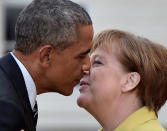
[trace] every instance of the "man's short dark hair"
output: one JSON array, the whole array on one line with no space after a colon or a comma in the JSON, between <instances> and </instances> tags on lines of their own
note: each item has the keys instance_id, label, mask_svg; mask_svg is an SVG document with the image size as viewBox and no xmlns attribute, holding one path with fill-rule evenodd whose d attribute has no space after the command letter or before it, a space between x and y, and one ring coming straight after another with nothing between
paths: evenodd
<instances>
[{"instance_id":1,"label":"man's short dark hair","mask_svg":"<svg viewBox=\"0 0 167 131\"><path fill-rule=\"evenodd\" d=\"M16 42L15 49L22 52L24 54L29 54L31 53L40 46L46 44L52 45L53 47L57 48L61 48L63 49L67 47L73 43L77 42L79 38L79 27L83 25L92 25L92 22L90 17L83 7L71 1L67 0L35 0L32 2L20 13L16 23L15 34L16 38Z\"/></svg>"}]
</instances>

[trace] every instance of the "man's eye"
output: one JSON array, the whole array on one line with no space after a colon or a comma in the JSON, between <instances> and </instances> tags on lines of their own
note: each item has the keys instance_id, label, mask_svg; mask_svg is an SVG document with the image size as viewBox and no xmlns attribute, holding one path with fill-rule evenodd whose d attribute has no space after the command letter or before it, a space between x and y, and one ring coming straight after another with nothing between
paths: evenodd
<instances>
[{"instance_id":1,"label":"man's eye","mask_svg":"<svg viewBox=\"0 0 167 131\"><path fill-rule=\"evenodd\" d=\"M77 58L82 59L83 59L87 56L85 55L81 55Z\"/></svg>"}]
</instances>

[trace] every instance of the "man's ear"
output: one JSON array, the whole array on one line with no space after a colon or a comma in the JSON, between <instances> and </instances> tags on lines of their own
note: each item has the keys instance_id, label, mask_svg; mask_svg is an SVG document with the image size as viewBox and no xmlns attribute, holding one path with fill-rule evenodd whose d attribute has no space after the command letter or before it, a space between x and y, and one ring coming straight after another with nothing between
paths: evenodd
<instances>
[{"instance_id":1,"label":"man's ear","mask_svg":"<svg viewBox=\"0 0 167 131\"><path fill-rule=\"evenodd\" d=\"M138 85L140 81L140 74L136 72L131 72L127 74L124 79L123 82L122 89L121 87L122 92L125 92L123 93L131 91L136 88L137 84Z\"/></svg>"},{"instance_id":2,"label":"man's ear","mask_svg":"<svg viewBox=\"0 0 167 131\"><path fill-rule=\"evenodd\" d=\"M48 67L51 61L52 56L54 52L54 48L50 45L45 45L41 47L40 46L39 52L39 56L40 62L43 67Z\"/></svg>"}]
</instances>

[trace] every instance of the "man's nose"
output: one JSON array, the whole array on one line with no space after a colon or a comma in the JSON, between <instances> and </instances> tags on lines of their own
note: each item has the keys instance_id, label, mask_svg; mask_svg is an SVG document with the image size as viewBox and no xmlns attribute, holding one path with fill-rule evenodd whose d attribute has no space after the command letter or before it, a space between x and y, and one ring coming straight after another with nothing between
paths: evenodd
<instances>
[{"instance_id":1,"label":"man's nose","mask_svg":"<svg viewBox=\"0 0 167 131\"><path fill-rule=\"evenodd\" d=\"M87 57L85 59L84 63L82 67L82 71L89 71L90 69L90 59L88 54Z\"/></svg>"},{"instance_id":2,"label":"man's nose","mask_svg":"<svg viewBox=\"0 0 167 131\"><path fill-rule=\"evenodd\" d=\"M83 76L89 76L90 75L90 71L83 71Z\"/></svg>"}]
</instances>

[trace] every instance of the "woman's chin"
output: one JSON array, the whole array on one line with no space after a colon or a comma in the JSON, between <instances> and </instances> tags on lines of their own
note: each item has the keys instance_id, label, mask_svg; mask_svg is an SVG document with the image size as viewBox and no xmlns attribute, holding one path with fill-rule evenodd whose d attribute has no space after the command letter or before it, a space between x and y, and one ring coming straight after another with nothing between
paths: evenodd
<instances>
[{"instance_id":1,"label":"woman's chin","mask_svg":"<svg viewBox=\"0 0 167 131\"><path fill-rule=\"evenodd\" d=\"M78 106L82 107L83 108L87 107L86 106L86 102L87 104L86 99L87 99L84 94L79 94L81 95L77 98L77 102Z\"/></svg>"}]
</instances>

